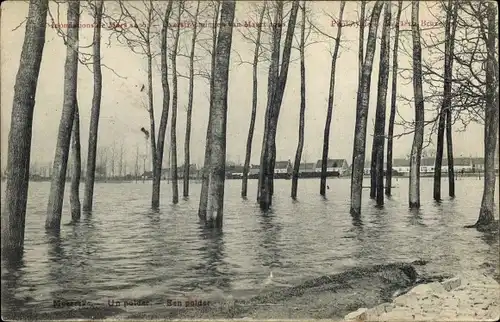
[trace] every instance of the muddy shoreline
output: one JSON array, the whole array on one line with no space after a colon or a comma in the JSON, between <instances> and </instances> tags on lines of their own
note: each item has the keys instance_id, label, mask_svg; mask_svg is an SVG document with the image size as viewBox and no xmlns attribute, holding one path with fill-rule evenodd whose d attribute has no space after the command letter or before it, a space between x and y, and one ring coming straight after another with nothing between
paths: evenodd
<instances>
[{"instance_id":1,"label":"muddy shoreline","mask_svg":"<svg viewBox=\"0 0 500 322\"><path fill-rule=\"evenodd\" d=\"M395 263L354 268L339 274L325 275L305 282L300 285L263 293L246 300L237 300L227 299L211 302L210 306L193 307L189 308L181 307L168 307L164 304L157 304L150 312L138 311L134 308L107 307L58 309L48 313L39 314L32 312L4 315L4 319L27 320L82 319L198 319L217 319L240 318L263 319L302 319L306 318L323 319L341 319L347 314L361 307L373 307L385 302L390 302L396 296L405 293L418 284L443 280L450 276L439 276L429 277L421 276L417 273L418 267L426 263L421 261L416 261L412 263Z\"/></svg>"}]
</instances>

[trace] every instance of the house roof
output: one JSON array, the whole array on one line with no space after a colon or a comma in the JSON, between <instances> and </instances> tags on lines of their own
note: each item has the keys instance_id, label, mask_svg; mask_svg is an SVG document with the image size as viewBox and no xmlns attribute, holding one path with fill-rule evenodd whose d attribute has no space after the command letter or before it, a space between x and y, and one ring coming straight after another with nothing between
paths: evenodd
<instances>
[{"instance_id":1,"label":"house roof","mask_svg":"<svg viewBox=\"0 0 500 322\"><path fill-rule=\"evenodd\" d=\"M304 170L305 169L314 169L315 167L315 163L301 163L299 168Z\"/></svg>"},{"instance_id":2,"label":"house roof","mask_svg":"<svg viewBox=\"0 0 500 322\"><path fill-rule=\"evenodd\" d=\"M284 169L288 168L288 167L290 163L289 161L276 161L275 164L275 169Z\"/></svg>"},{"instance_id":3,"label":"house roof","mask_svg":"<svg viewBox=\"0 0 500 322\"><path fill-rule=\"evenodd\" d=\"M334 167L334 168L338 167L342 167L345 161L346 163L348 162L344 159L328 159L327 162L327 168L329 168ZM316 168L321 168L322 164L322 160L318 160L316 164Z\"/></svg>"}]
</instances>

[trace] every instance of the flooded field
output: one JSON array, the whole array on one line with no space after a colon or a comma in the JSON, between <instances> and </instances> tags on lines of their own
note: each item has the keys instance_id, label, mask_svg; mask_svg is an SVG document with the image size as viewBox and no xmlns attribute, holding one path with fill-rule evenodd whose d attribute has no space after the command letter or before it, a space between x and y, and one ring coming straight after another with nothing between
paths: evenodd
<instances>
[{"instance_id":1,"label":"flooded field","mask_svg":"<svg viewBox=\"0 0 500 322\"><path fill-rule=\"evenodd\" d=\"M452 274L473 270L491 270L498 265L498 238L462 226L476 222L480 203L483 181L476 178L460 178L457 182L456 199L435 203L432 199L432 178L422 178L422 206L419 212L409 212L407 205L408 179L400 179L396 182L392 198L387 200L384 209L377 209L365 189L362 218L354 219L349 215L349 179L328 179L327 200L318 195L319 181L311 179L299 181L298 202L289 199L291 180L276 180L273 208L269 213L262 213L255 201L256 180L249 181L249 200L242 200L240 196L241 181L226 181L224 226L222 233L208 232L201 227L197 215L200 185L193 182L191 188L193 195L175 206L170 205L171 186L164 181L162 188L162 209L158 212L149 211L151 183L96 183L94 213L83 215L80 224L70 225L69 203L66 198L63 214L63 225L59 236L46 235L44 228L46 205L50 183L30 182L26 227L25 256L20 264L7 268L2 260L2 309L4 318L14 311L49 313L62 309L54 307L55 301L85 301L96 305L109 306L115 301L130 300L135 311L161 311L167 301L187 296L201 302L230 296L237 299L248 298L264 291L295 285L313 277L341 272L353 267L422 259L430 262L424 268L430 274Z\"/></svg>"}]
</instances>

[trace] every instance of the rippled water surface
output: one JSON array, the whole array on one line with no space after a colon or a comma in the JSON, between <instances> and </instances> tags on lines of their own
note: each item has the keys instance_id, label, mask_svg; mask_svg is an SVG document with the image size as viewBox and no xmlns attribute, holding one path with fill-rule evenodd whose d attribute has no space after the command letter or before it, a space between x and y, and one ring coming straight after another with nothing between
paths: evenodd
<instances>
[{"instance_id":1,"label":"rippled water surface","mask_svg":"<svg viewBox=\"0 0 500 322\"><path fill-rule=\"evenodd\" d=\"M49 236L44 231L45 212L50 183L31 182L26 223L25 255L21 266L15 269L2 268L2 310L33 310L50 313L54 299L81 300L105 303L110 299L147 299L160 303L178 295L201 294L205 296L220 294L241 298L254 295L263 289L264 282L272 271L276 284L295 285L309 278L343 271L350 267L399 261L410 261L421 258L430 261L426 268L429 272L450 274L479 269L485 265L498 267L498 240L473 229L463 229L464 225L473 224L477 218L482 192L483 181L476 178L457 179L457 198L437 204L432 199L432 179L422 178L422 206L419 212L410 212L407 207L408 180L400 178L395 184L394 195L381 210L377 208L364 190L362 217L355 221L349 214L349 179L330 179L327 200L319 196L319 180L309 179L299 181L299 201L293 202L289 197L291 180L276 180L273 210L262 214L255 201L256 180L249 181L249 200L239 198L241 181L226 180L224 227L222 233L208 232L201 228L197 215L200 184L191 182L192 197L171 206L171 186L165 182L162 186L162 209L158 212L149 211L151 183L96 183L94 211L92 215L83 214L81 222L70 226L69 202L65 202L60 236ZM444 195L448 184L444 181Z\"/></svg>"}]
</instances>

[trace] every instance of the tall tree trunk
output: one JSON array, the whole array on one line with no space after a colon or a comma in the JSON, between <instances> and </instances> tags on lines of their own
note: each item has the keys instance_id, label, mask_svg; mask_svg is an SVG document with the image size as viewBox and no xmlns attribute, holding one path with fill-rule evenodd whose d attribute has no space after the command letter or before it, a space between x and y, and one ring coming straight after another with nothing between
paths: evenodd
<instances>
[{"instance_id":1,"label":"tall tree trunk","mask_svg":"<svg viewBox=\"0 0 500 322\"><path fill-rule=\"evenodd\" d=\"M299 4L298 0L292 2L292 8L287 29L284 46L282 61L277 84L274 88L272 97L269 130L269 134L266 147L269 157L267 162L265 162L267 168L268 180L266 189L262 192L268 196L261 195L260 202L260 207L263 211L269 209L272 201L271 199L272 193L270 183L274 173L274 165L276 154L276 135L280 111L288 74L289 63L294 32L297 15ZM281 26L276 28L281 34Z\"/></svg>"},{"instance_id":2,"label":"tall tree trunk","mask_svg":"<svg viewBox=\"0 0 500 322\"><path fill-rule=\"evenodd\" d=\"M342 29L343 13L345 5L345 1L342 1L340 5L339 22L337 26L337 36L336 36L334 52L332 56L331 66L330 81L327 110L327 114L324 131L323 143L322 158L322 162L320 182L320 194L325 197L326 189L327 167L330 133L331 123L333 111L333 107L335 87L335 83L336 65L339 49L341 33Z\"/></svg>"},{"instance_id":3,"label":"tall tree trunk","mask_svg":"<svg viewBox=\"0 0 500 322\"><path fill-rule=\"evenodd\" d=\"M72 157L73 173L71 179L70 203L71 207L71 213L72 221L75 222L79 220L81 215L81 208L79 192L80 185L81 171L81 156L80 133L80 129L79 112L77 100L75 100L75 108L73 124L72 135Z\"/></svg>"},{"instance_id":4,"label":"tall tree trunk","mask_svg":"<svg viewBox=\"0 0 500 322\"><path fill-rule=\"evenodd\" d=\"M246 149L245 160L243 172L241 196L246 199L247 195L248 176L250 165L251 154L255 124L256 112L257 108L258 88L258 67L260 44L262 25L263 20L266 9L266 2L264 2L263 5L259 20L259 23L257 27L257 35L255 45L253 65L253 86L252 109L250 123L247 140Z\"/></svg>"},{"instance_id":5,"label":"tall tree trunk","mask_svg":"<svg viewBox=\"0 0 500 322\"><path fill-rule=\"evenodd\" d=\"M139 148L140 147L136 146L136 150L135 167L135 181L137 184L139 173Z\"/></svg>"},{"instance_id":6,"label":"tall tree trunk","mask_svg":"<svg viewBox=\"0 0 500 322\"><path fill-rule=\"evenodd\" d=\"M445 111L446 119L446 131L447 151L448 169L449 193L449 197L454 198L455 196L455 186L454 163L453 149L452 116L452 107L450 101L449 106ZM451 38L449 51L452 58L454 54L454 40L457 26L458 12L458 7L459 7L456 3L454 6L453 15L451 23L452 24L450 38ZM450 62L449 68L452 72L453 69L453 58ZM452 75L450 75L450 79L452 79Z\"/></svg>"},{"instance_id":7,"label":"tall tree trunk","mask_svg":"<svg viewBox=\"0 0 500 322\"><path fill-rule=\"evenodd\" d=\"M123 156L124 152L123 147L123 141L120 145L119 155L118 164L118 177L120 177L120 179L123 175Z\"/></svg>"},{"instance_id":8,"label":"tall tree trunk","mask_svg":"<svg viewBox=\"0 0 500 322\"><path fill-rule=\"evenodd\" d=\"M79 26L80 3L77 1L68 2L67 19L69 27L67 29L67 50L65 66L64 87L64 99L61 120L60 119L56 150L53 166L53 173L49 198L47 208L46 229L60 230L61 212L62 212L66 174L74 115L77 89L78 55L78 49L79 29L72 26Z\"/></svg>"},{"instance_id":9,"label":"tall tree trunk","mask_svg":"<svg viewBox=\"0 0 500 322\"><path fill-rule=\"evenodd\" d=\"M205 220L206 218L208 202L210 162L211 141L211 131L212 128L210 118L207 127L207 133L206 137L204 165L202 173L202 182L201 187L199 209L198 214L199 218ZM212 36L211 70L210 85L210 100L209 115L212 115L213 103L214 81L215 64L216 60L215 54L217 43L218 19L221 3L220 1L216 1L213 23Z\"/></svg>"},{"instance_id":10,"label":"tall tree trunk","mask_svg":"<svg viewBox=\"0 0 500 322\"><path fill-rule=\"evenodd\" d=\"M158 132L157 144L155 153L156 157L154 168L152 202L152 208L155 209L159 207L160 203L160 187L162 172L162 164L164 151L165 137L168 119L170 98L170 91L168 77L168 62L167 55L168 57L167 37L169 20L172 8L173 0L169 0L165 13L161 34L161 66L162 88L163 92L162 111Z\"/></svg>"},{"instance_id":11,"label":"tall tree trunk","mask_svg":"<svg viewBox=\"0 0 500 322\"><path fill-rule=\"evenodd\" d=\"M100 50L101 40L101 25L104 0L95 0L95 12L94 23L95 23L93 39L93 64L94 86L89 132L88 146L87 167L83 204L82 209L87 212L91 212L93 204L93 195L95 178L96 160L98 133L98 128L100 112L102 85L102 78Z\"/></svg>"},{"instance_id":12,"label":"tall tree trunk","mask_svg":"<svg viewBox=\"0 0 500 322\"><path fill-rule=\"evenodd\" d=\"M364 171L366 141L367 121L367 117L369 105L371 77L373 63L375 51L378 24L383 2L377 1L372 11L371 16L366 51L366 56L363 63L362 75L358 90L356 112L356 118L352 162L351 187L351 205L350 213L353 215L359 215L361 211L362 191L362 187Z\"/></svg>"},{"instance_id":13,"label":"tall tree trunk","mask_svg":"<svg viewBox=\"0 0 500 322\"><path fill-rule=\"evenodd\" d=\"M300 52L300 66L301 88L300 114L299 127L299 133L298 144L295 157L292 178L291 198L295 200L297 197L298 182L301 158L304 144L305 113L306 104L305 71L305 18L306 10L305 12L306 1L304 0L302 3L301 13L302 17L301 25L300 46L299 48ZM343 1L341 7L344 3Z\"/></svg>"},{"instance_id":14,"label":"tall tree trunk","mask_svg":"<svg viewBox=\"0 0 500 322\"><path fill-rule=\"evenodd\" d=\"M171 149L172 153L171 160L172 186L172 200L173 204L178 204L178 180L177 157L176 126L177 116L178 94L177 69L177 61L178 47L180 31L180 25L183 5L180 1L178 4L178 17L176 34L175 34L173 47L172 52L172 81L173 87L172 108L171 131Z\"/></svg>"},{"instance_id":15,"label":"tall tree trunk","mask_svg":"<svg viewBox=\"0 0 500 322\"><path fill-rule=\"evenodd\" d=\"M417 209L420 208L420 168L424 131L424 103L422 83L422 64L419 19L419 1L412 1L412 30L413 52L413 83L415 102L415 127L413 143L411 151L410 164L409 195L409 207Z\"/></svg>"},{"instance_id":16,"label":"tall tree trunk","mask_svg":"<svg viewBox=\"0 0 500 322\"><path fill-rule=\"evenodd\" d=\"M453 4L452 0L449 0L446 11L445 32L445 51L444 74L443 100L442 103L439 118L437 140L436 155L434 171L434 187L433 196L436 201L441 201L441 186L442 162L444 147L444 136L445 128L448 128L448 113L451 109L451 99L453 62L454 38L456 26L456 13L458 6ZM450 145L451 160L453 159L452 146ZM450 119L450 131L451 129L451 117ZM450 133L450 144L451 142L451 131ZM454 179L452 183L454 185Z\"/></svg>"},{"instance_id":17,"label":"tall tree trunk","mask_svg":"<svg viewBox=\"0 0 500 322\"><path fill-rule=\"evenodd\" d=\"M372 149L372 164L375 159L375 167L374 171L376 194L375 194L377 205L380 206L384 205L384 159L385 137L386 100L388 88L389 68L390 35L391 21L391 2L386 2L385 6L384 23L382 31L381 47L380 54L379 70L378 89L375 125Z\"/></svg>"},{"instance_id":18,"label":"tall tree trunk","mask_svg":"<svg viewBox=\"0 0 500 322\"><path fill-rule=\"evenodd\" d=\"M395 30L395 35L393 53L393 66L392 75L391 98L391 106L388 129L387 157L385 194L388 196L391 196L392 183L393 161L393 145L394 127L396 111L397 89L398 65L399 32L400 19L402 8L402 1L398 1L398 9L396 17Z\"/></svg>"},{"instance_id":19,"label":"tall tree trunk","mask_svg":"<svg viewBox=\"0 0 500 322\"><path fill-rule=\"evenodd\" d=\"M495 43L497 36L495 32L497 29L495 25L496 21L496 11L494 3L490 2L487 6L487 22L488 20L487 45L486 84L485 129L484 133L485 163L484 184L482 201L478 220L475 225L477 227L485 226L490 224L494 221L495 203L495 182L496 178L495 167L495 159L496 153L499 122L498 95L498 79L495 79L495 64L497 51L495 47Z\"/></svg>"},{"instance_id":20,"label":"tall tree trunk","mask_svg":"<svg viewBox=\"0 0 500 322\"><path fill-rule=\"evenodd\" d=\"M197 34L197 30L199 7L200 3L198 0L195 13L192 39L190 56L189 71L189 92L187 112L186 129L185 135L184 154L183 193L184 198L189 196L189 183L190 161L190 147L191 127L192 111L193 103L194 81L194 59L196 42Z\"/></svg>"},{"instance_id":21,"label":"tall tree trunk","mask_svg":"<svg viewBox=\"0 0 500 322\"><path fill-rule=\"evenodd\" d=\"M269 168L272 167L272 154L267 147L269 139L270 141L271 126L273 118L273 97L279 76L280 47L281 37L281 27L283 6L282 2L276 1L276 10L272 27L272 38L271 59L268 74L268 83L267 100L265 116L264 132L261 153L259 177L257 199L261 205L265 205L265 208L269 206L271 202L270 198L271 192L269 191L271 183L269 182L273 176L273 173L269 173Z\"/></svg>"},{"instance_id":22,"label":"tall tree trunk","mask_svg":"<svg viewBox=\"0 0 500 322\"><path fill-rule=\"evenodd\" d=\"M29 171L32 133L32 123L37 84L45 40L46 23L48 6L48 0L30 0L29 9L26 25L25 34L15 86L8 145L7 174L4 208L2 215L1 251L3 259L9 259L5 255L22 256L24 243L25 219L29 180Z\"/></svg>"},{"instance_id":23,"label":"tall tree trunk","mask_svg":"<svg viewBox=\"0 0 500 322\"><path fill-rule=\"evenodd\" d=\"M213 108L210 117L210 122L212 123L211 142L209 185L209 207L207 210L208 214L206 224L207 226L221 228L223 224L223 207L224 193L226 146L227 108L227 97L229 78L229 64L231 51L232 35L232 28L235 12L235 1L229 0L225 0L222 5L219 31L217 41L215 70L213 74L214 81L213 102Z\"/></svg>"}]
</instances>

